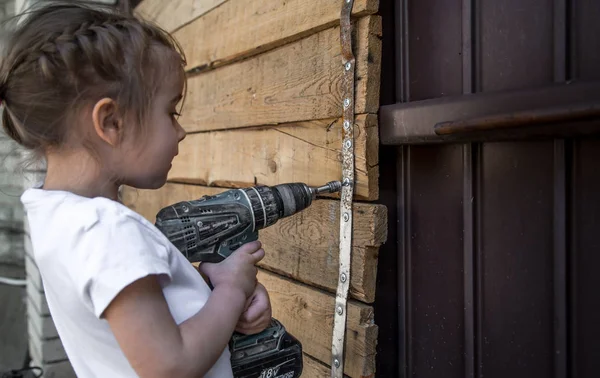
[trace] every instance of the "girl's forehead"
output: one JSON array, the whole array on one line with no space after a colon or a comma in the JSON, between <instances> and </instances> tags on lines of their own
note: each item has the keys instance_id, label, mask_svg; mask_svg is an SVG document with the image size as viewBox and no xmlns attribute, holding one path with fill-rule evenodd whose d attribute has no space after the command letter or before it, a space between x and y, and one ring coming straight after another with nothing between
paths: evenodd
<instances>
[{"instance_id":1,"label":"girl's forehead","mask_svg":"<svg viewBox=\"0 0 600 378\"><path fill-rule=\"evenodd\" d=\"M164 71L157 90L158 94L173 96L177 95L182 94L185 86L185 82L186 78L185 73L181 65L177 66L173 65L168 65Z\"/></svg>"}]
</instances>

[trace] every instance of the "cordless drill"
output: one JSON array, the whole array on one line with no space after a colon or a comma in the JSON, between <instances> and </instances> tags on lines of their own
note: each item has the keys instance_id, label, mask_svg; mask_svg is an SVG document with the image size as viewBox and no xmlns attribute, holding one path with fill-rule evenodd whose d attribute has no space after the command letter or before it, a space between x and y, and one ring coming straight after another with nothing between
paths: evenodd
<instances>
[{"instance_id":1,"label":"cordless drill","mask_svg":"<svg viewBox=\"0 0 600 378\"><path fill-rule=\"evenodd\" d=\"M338 181L332 181L321 187L310 187L303 183L291 183L272 186L257 186L241 189L234 189L212 196L205 196L196 200L180 202L164 208L157 213L156 226L186 257L191 262L208 262L217 263L223 260L244 244L258 239L258 231L274 224L280 219L293 215L309 207L318 194L339 192L342 184ZM292 335L288 333L283 325L273 318L270 325L263 331L254 335L234 333L229 344L233 371L236 378L259 378L274 377L295 378L300 376L303 367L301 343Z\"/></svg>"}]
</instances>

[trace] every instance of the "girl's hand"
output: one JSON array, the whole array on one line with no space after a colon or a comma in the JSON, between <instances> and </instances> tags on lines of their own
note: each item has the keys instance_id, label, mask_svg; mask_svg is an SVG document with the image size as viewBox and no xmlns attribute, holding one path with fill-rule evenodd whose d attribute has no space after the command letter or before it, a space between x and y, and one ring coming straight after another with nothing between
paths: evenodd
<instances>
[{"instance_id":1,"label":"girl's hand","mask_svg":"<svg viewBox=\"0 0 600 378\"><path fill-rule=\"evenodd\" d=\"M271 303L266 289L262 284L258 283L253 293L247 300L245 309L236 326L236 331L247 335L256 334L264 330L270 323L272 315Z\"/></svg>"},{"instance_id":2,"label":"girl's hand","mask_svg":"<svg viewBox=\"0 0 600 378\"><path fill-rule=\"evenodd\" d=\"M243 245L224 260L218 264L206 263L200 264L199 271L207 276L215 289L220 286L227 286L234 289L243 291L246 298L250 297L254 292L256 287L257 281L256 277L257 271L255 264L262 260L265 254L260 242L255 241Z\"/></svg>"}]
</instances>

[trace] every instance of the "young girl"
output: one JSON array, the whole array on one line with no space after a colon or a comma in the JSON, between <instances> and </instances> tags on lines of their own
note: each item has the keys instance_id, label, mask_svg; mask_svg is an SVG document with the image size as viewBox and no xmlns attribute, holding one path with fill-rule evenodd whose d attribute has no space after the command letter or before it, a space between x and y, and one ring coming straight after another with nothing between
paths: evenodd
<instances>
[{"instance_id":1,"label":"young girl","mask_svg":"<svg viewBox=\"0 0 600 378\"><path fill-rule=\"evenodd\" d=\"M47 164L47 174L43 185L27 190L22 197L29 221L35 260L40 270L50 311L72 366L79 377L233 377L227 343L233 332L256 333L267 327L271 317L269 298L263 286L257 283L255 264L265 256L258 242L246 244L221 264L202 264L200 269L215 287L212 292L199 273L153 225L117 201L120 185L151 189L162 187L185 132L177 120L177 106L182 100L185 80L184 59L172 38L160 29L134 18L69 2L32 9L9 37L0 65L0 97L4 109L2 121L6 133L20 144L41 155Z\"/></svg>"}]
</instances>

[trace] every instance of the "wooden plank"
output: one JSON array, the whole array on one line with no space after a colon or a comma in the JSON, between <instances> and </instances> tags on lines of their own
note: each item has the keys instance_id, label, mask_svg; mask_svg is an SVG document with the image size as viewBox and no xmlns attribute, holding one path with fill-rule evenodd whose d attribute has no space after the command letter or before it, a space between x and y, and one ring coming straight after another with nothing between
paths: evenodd
<instances>
[{"instance_id":1,"label":"wooden plank","mask_svg":"<svg viewBox=\"0 0 600 378\"><path fill-rule=\"evenodd\" d=\"M244 58L261 53L297 40L317 32L339 25L341 6L340 0L248 0L246 1L230 1L179 29L174 35L185 52L189 70L202 70L223 65ZM355 18L377 13L380 0L356 0L353 5L353 14Z\"/></svg>"},{"instance_id":2,"label":"wooden plank","mask_svg":"<svg viewBox=\"0 0 600 378\"><path fill-rule=\"evenodd\" d=\"M168 1L160 0L144 0L136 7L134 11L136 15L146 20L153 22L169 32L173 32L210 11L211 10L226 2L228 0L172 0Z\"/></svg>"},{"instance_id":3,"label":"wooden plank","mask_svg":"<svg viewBox=\"0 0 600 378\"><path fill-rule=\"evenodd\" d=\"M341 179L341 158L343 139L342 118L284 124L276 127L262 127L191 134L182 141L179 147L180 154L175 158L168 180L211 186L230 187L245 187L257 184L272 185L284 182L300 181L313 186L319 186L333 180ZM358 199L374 200L378 199L378 141L377 116L373 114L357 116L355 127L355 153L356 181L355 194Z\"/></svg>"},{"instance_id":4,"label":"wooden plank","mask_svg":"<svg viewBox=\"0 0 600 378\"><path fill-rule=\"evenodd\" d=\"M339 27L334 27L244 61L229 65L189 78L187 96L180 122L188 132L206 131L341 117L342 111L341 85L343 73ZM358 20L356 25L355 52L357 62L356 66L355 113L378 113L379 99L381 48L381 16L368 16Z\"/></svg>"},{"instance_id":5,"label":"wooden plank","mask_svg":"<svg viewBox=\"0 0 600 378\"><path fill-rule=\"evenodd\" d=\"M303 371L300 378L321 378L325 377L330 376L331 370L330 366L328 366L306 354L304 354L303 359Z\"/></svg>"},{"instance_id":6,"label":"wooden plank","mask_svg":"<svg viewBox=\"0 0 600 378\"><path fill-rule=\"evenodd\" d=\"M273 311L273 317L279 320L291 334L298 338L302 344L304 353L328 364L331 358L331 344L335 303L335 295L323 292L301 284L296 283L263 270L259 270L258 280L265 285L270 295ZM376 345L378 328L374 323L373 314L373 308L359 302L349 301L347 309L347 330L345 346L345 360L344 373L351 377L367 377L374 374L375 366Z\"/></svg>"},{"instance_id":7,"label":"wooden plank","mask_svg":"<svg viewBox=\"0 0 600 378\"><path fill-rule=\"evenodd\" d=\"M264 268L335 293L337 285L339 237L339 202L335 200L319 200L303 212L281 220L273 226L260 231L260 238L267 253L260 265ZM353 256L351 270L350 296L365 302L373 302L375 296L378 248L387 238L387 210L385 206L379 205L356 203L354 209ZM155 191L126 188L123 192L123 203L154 223L156 213L163 207L176 202L219 193L225 189L170 183Z\"/></svg>"}]
</instances>

